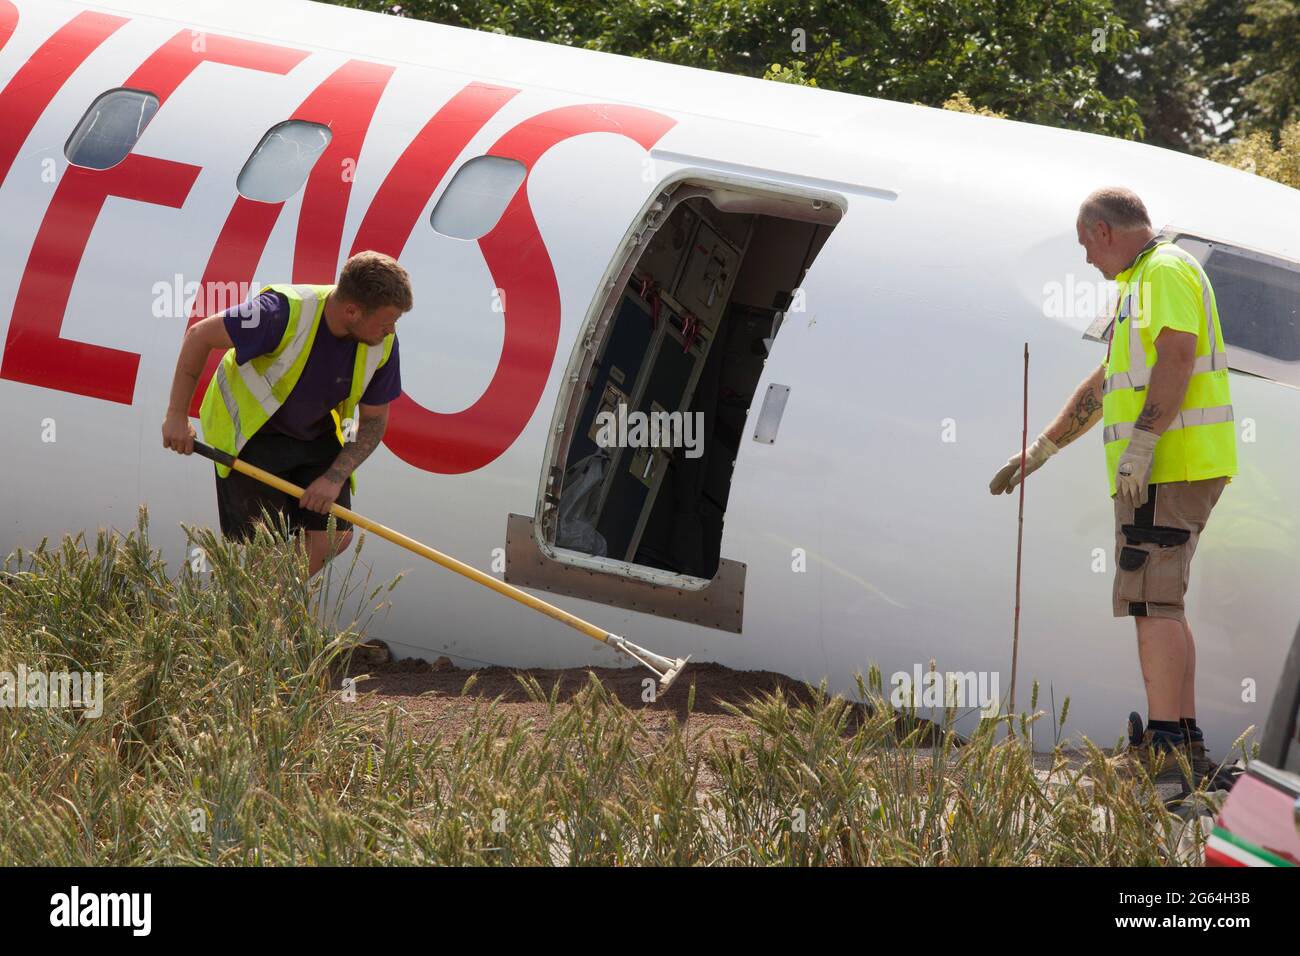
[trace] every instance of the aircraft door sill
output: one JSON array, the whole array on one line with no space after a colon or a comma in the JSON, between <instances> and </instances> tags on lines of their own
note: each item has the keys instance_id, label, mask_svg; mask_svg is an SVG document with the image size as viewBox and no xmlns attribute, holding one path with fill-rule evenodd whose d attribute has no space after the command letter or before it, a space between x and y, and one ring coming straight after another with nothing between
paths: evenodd
<instances>
[{"instance_id":1,"label":"aircraft door sill","mask_svg":"<svg viewBox=\"0 0 1300 956\"><path fill-rule=\"evenodd\" d=\"M604 571L590 565L599 563L585 555L588 566L558 561L543 552L537 541L532 516L511 513L507 520L505 581L518 587L537 589L735 633L742 633L746 564L721 558L716 574L703 588L693 589L627 576L622 562L610 562L612 570Z\"/></svg>"}]
</instances>

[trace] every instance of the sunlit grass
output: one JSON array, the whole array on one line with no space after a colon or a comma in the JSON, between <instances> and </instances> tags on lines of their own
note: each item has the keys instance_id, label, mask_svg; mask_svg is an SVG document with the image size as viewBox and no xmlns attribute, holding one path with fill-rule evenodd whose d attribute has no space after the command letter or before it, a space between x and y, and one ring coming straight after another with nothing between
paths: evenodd
<instances>
[{"instance_id":1,"label":"sunlit grass","mask_svg":"<svg viewBox=\"0 0 1300 956\"><path fill-rule=\"evenodd\" d=\"M454 735L411 736L396 710L344 704L338 692L341 669L392 586L358 582L356 551L308 582L304 557L272 534L238 547L201 528L190 533L209 570L186 565L171 577L149 544L144 513L136 530L13 554L0 578L0 669L103 671L106 709L97 720L67 709L0 709L0 863L57 865L148 864L859 865L1159 865L1199 860L1201 831L1166 811L1151 784L1119 777L1114 759L1089 744L1084 765L1066 769L1063 755L1050 783L1035 771L1027 731L1046 720L1055 735L1065 716L984 723L968 742L946 732L930 747L931 727L912 714L899 718L885 702L877 670L860 680L857 701L815 692L808 703L775 692L729 708L740 729L706 742L689 722L650 730L642 713L615 700L594 676L569 700L521 675L524 690L547 714L537 723L510 715L498 700L465 701L471 719ZM942 728L952 724L952 711L935 714Z\"/></svg>"}]
</instances>

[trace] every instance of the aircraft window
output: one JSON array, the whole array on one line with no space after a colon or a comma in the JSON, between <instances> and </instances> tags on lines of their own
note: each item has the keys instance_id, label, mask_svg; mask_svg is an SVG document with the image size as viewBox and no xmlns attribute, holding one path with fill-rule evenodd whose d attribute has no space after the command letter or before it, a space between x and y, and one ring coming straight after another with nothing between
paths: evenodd
<instances>
[{"instance_id":1,"label":"aircraft window","mask_svg":"<svg viewBox=\"0 0 1300 956\"><path fill-rule=\"evenodd\" d=\"M115 89L100 95L90 106L65 145L65 155L70 162L78 166L103 170L116 166L129 154L159 107L159 99L151 93L126 89Z\"/></svg>"},{"instance_id":2,"label":"aircraft window","mask_svg":"<svg viewBox=\"0 0 1300 956\"><path fill-rule=\"evenodd\" d=\"M302 188L315 164L332 139L332 134L328 127L321 124L296 120L291 120L276 125L266 133L242 169L237 180L237 189L245 198L268 203L284 202Z\"/></svg>"},{"instance_id":3,"label":"aircraft window","mask_svg":"<svg viewBox=\"0 0 1300 956\"><path fill-rule=\"evenodd\" d=\"M1179 236L1175 241L1200 261L1212 283L1224 337L1229 348L1229 367L1300 387L1300 265L1283 259L1191 236Z\"/></svg>"},{"instance_id":4,"label":"aircraft window","mask_svg":"<svg viewBox=\"0 0 1300 956\"><path fill-rule=\"evenodd\" d=\"M453 238L472 240L480 238L494 228L525 178L526 170L523 164L515 160L492 156L482 156L470 160L460 167L435 206L431 216L431 226L440 233Z\"/></svg>"}]
</instances>

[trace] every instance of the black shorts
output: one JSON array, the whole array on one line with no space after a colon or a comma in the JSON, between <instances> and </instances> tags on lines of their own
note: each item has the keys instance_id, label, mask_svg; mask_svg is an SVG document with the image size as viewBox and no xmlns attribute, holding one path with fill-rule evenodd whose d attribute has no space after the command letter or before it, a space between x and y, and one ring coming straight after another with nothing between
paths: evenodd
<instances>
[{"instance_id":1,"label":"black shorts","mask_svg":"<svg viewBox=\"0 0 1300 956\"><path fill-rule=\"evenodd\" d=\"M253 537L253 525L265 508L275 521L277 512L283 515L291 530L326 530L329 515L299 508L297 498L232 469L226 478L216 477L218 512L222 533L227 538L242 540ZM309 443L280 433L261 430L245 443L238 457L304 489L329 469L342 447L332 431ZM346 480L335 503L350 508L350 484ZM340 534L351 526L349 522L335 518Z\"/></svg>"}]
</instances>

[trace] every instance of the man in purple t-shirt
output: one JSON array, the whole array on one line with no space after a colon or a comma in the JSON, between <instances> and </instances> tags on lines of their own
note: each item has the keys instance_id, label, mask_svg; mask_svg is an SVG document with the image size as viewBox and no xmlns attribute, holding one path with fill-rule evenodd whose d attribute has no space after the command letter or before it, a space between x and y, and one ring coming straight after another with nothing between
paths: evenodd
<instances>
[{"instance_id":1,"label":"man in purple t-shirt","mask_svg":"<svg viewBox=\"0 0 1300 956\"><path fill-rule=\"evenodd\" d=\"M304 531L312 574L350 544L350 523L339 520L332 550L326 520L333 503L350 508L349 476L378 445L387 427L388 403L401 394L396 320L413 306L409 275L394 259L375 252L361 252L349 259L325 300L321 320L303 368L285 401L238 451L239 458L306 489L300 500L236 471L216 479L219 520L225 537L247 539L264 508L273 517L281 514L292 531ZM196 432L187 415L197 382L212 348L233 349L237 365L274 351L286 332L290 306L284 295L269 289L240 305L195 323L187 330L178 360L168 411L162 427L164 447L191 455ZM389 359L374 372L359 401L355 431L341 448L331 411L349 396L359 341L380 348L388 334L395 335ZM313 321L304 309L299 322ZM217 387L215 375L208 389Z\"/></svg>"}]
</instances>

